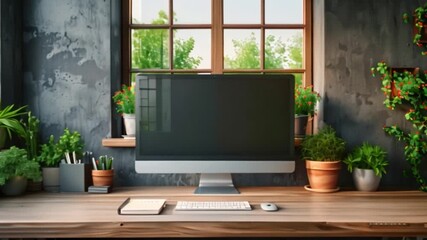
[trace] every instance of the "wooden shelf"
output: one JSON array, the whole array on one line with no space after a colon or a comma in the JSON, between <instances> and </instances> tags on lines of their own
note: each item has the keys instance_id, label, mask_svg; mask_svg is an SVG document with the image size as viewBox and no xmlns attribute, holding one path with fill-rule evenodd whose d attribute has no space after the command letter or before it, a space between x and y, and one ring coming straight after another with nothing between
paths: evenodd
<instances>
[{"instance_id":1,"label":"wooden shelf","mask_svg":"<svg viewBox=\"0 0 427 240\"><path fill-rule=\"evenodd\" d=\"M114 138L105 138L103 139L102 140L102 146L107 147L124 147L133 148L136 146L135 139Z\"/></svg>"},{"instance_id":2,"label":"wooden shelf","mask_svg":"<svg viewBox=\"0 0 427 240\"><path fill-rule=\"evenodd\" d=\"M114 138L113 138L106 138L102 139L102 146L105 147L110 147L115 148L119 147L124 148L134 148L136 145L135 139ZM302 138L295 138L295 147L299 147L302 141Z\"/></svg>"}]
</instances>

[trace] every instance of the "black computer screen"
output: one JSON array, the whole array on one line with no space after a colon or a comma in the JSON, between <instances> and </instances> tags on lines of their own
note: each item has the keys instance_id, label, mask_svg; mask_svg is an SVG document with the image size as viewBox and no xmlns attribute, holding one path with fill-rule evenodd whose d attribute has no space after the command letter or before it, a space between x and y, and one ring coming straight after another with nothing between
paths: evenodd
<instances>
[{"instance_id":1,"label":"black computer screen","mask_svg":"<svg viewBox=\"0 0 427 240\"><path fill-rule=\"evenodd\" d=\"M136 160L262 160L277 160L294 158L294 75L190 75L184 74L170 75L150 75L138 74L136 78L136 89L137 93L136 106L137 135L136 140Z\"/></svg>"}]
</instances>

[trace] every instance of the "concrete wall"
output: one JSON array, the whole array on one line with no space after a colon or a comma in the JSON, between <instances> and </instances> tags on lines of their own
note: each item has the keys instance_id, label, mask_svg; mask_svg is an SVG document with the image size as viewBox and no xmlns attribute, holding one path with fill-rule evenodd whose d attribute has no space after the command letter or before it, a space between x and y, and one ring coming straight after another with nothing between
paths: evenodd
<instances>
[{"instance_id":1,"label":"concrete wall","mask_svg":"<svg viewBox=\"0 0 427 240\"><path fill-rule=\"evenodd\" d=\"M86 143L86 148L97 154L107 154L115 156L116 185L195 185L199 177L191 174L143 175L136 174L134 170L134 149L110 149L101 147L101 139L111 135L111 90L117 87L117 78L112 76L111 69L118 68L116 59L111 60L111 49L117 49L116 43L110 41L111 31L110 13L112 5L110 1L94 0L23 0L24 12L24 100L41 120L43 140L51 134L59 136L65 127L81 132ZM386 186L402 185L410 186L414 183L402 176L402 169L406 167L403 157L401 144L384 134L382 130L382 126L399 120L401 116L385 109L379 81L370 77L369 68L377 61L385 59L392 65L403 66L419 66L426 61L411 44L410 26L401 24L401 15L419 5L418 1L373 0L325 0L325 51L324 62L325 68L324 79L324 121L334 126L340 135L349 142L349 149L366 140L378 144L388 149L392 163L389 172L382 184ZM236 185L301 185L306 184L303 162L298 161L296 174L235 174ZM352 185L350 176L344 169L341 180L343 185Z\"/></svg>"},{"instance_id":2,"label":"concrete wall","mask_svg":"<svg viewBox=\"0 0 427 240\"><path fill-rule=\"evenodd\" d=\"M80 131L84 140L87 150L92 151L97 155L102 154L111 154L117 158L116 167L118 174L128 174L133 155L132 151L112 150L101 147L101 139L111 135L111 85L110 34L110 1L90 0L63 0L59 1L43 0L25 0L23 13L24 31L23 37L24 59L23 67L24 71L24 100L35 114L41 121L42 132L41 130L42 139L46 140L51 133L57 137L62 134L64 128ZM125 169L119 167L130 165Z\"/></svg>"},{"instance_id":3,"label":"concrete wall","mask_svg":"<svg viewBox=\"0 0 427 240\"><path fill-rule=\"evenodd\" d=\"M334 126L340 135L348 141L349 149L365 141L380 145L387 150L391 164L388 173L383 180L384 185L394 186L401 185L409 186L414 184L412 178L403 177L402 170L408 167L403 157L403 144L386 135L381 128L385 125L396 124L403 126L407 125L402 111L389 111L383 104L384 97L380 89L381 84L379 79L371 77L370 67L383 60L396 67L419 67L424 68L427 61L426 57L421 56L419 48L412 45L412 24L402 24L402 13L411 13L417 7L424 3L423 1L367 0L325 0L325 45L324 118L325 122ZM347 178L346 184L350 184Z\"/></svg>"}]
</instances>

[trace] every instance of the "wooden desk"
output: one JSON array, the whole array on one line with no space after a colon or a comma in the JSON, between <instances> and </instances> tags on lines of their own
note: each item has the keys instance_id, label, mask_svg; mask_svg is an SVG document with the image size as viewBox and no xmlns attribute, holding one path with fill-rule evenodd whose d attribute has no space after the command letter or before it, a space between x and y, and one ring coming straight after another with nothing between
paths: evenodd
<instances>
[{"instance_id":1,"label":"wooden desk","mask_svg":"<svg viewBox=\"0 0 427 240\"><path fill-rule=\"evenodd\" d=\"M140 187L116 189L112 194L65 193L38 193L14 198L0 197L0 238L100 237L270 237L313 236L427 236L427 193L411 191L365 193L353 191L345 191L329 194L314 193L306 191L301 187L257 187L239 188L243 194L230 196L192 196L193 187ZM174 212L174 206L177 200L249 200L254 210L247 212ZM141 196L149 198L166 198L168 205L161 215L149 215L127 216L117 214L117 207L129 196ZM277 212L263 212L258 205L262 202L274 202L282 208Z\"/></svg>"}]
</instances>

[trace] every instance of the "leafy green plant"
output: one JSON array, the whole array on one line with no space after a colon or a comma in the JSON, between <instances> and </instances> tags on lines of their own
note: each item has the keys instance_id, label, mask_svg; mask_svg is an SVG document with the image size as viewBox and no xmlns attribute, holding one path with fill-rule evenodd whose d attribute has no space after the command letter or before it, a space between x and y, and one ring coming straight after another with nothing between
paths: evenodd
<instances>
[{"instance_id":1,"label":"leafy green plant","mask_svg":"<svg viewBox=\"0 0 427 240\"><path fill-rule=\"evenodd\" d=\"M37 159L41 164L42 166L47 167L57 167L63 157L62 152L58 148L53 135L52 134L49 138L48 142L42 145L41 146L41 152Z\"/></svg>"},{"instance_id":2,"label":"leafy green plant","mask_svg":"<svg viewBox=\"0 0 427 240\"><path fill-rule=\"evenodd\" d=\"M81 156L83 150L84 144L81 138L81 134L76 131L72 132L66 128L63 134L56 143L53 134L49 138L48 143L41 145L41 152L37 160L44 166L49 167L55 167L59 166L60 161L65 158L65 154L66 152L70 153L75 152L77 156Z\"/></svg>"},{"instance_id":3,"label":"leafy green plant","mask_svg":"<svg viewBox=\"0 0 427 240\"><path fill-rule=\"evenodd\" d=\"M14 176L20 176L36 181L40 181L41 179L40 165L34 161L29 161L27 157L27 153L25 149L21 149L16 147L11 147L10 149L6 150L0 152L0 185L4 185L6 181L10 178Z\"/></svg>"},{"instance_id":4,"label":"leafy green plant","mask_svg":"<svg viewBox=\"0 0 427 240\"><path fill-rule=\"evenodd\" d=\"M343 162L347 165L349 171L352 172L354 168L365 169L372 169L377 176L381 176L386 173L386 167L388 166L388 162L386 158L386 152L378 146L374 145L371 145L367 143L363 143L362 146L356 148L347 157Z\"/></svg>"},{"instance_id":5,"label":"leafy green plant","mask_svg":"<svg viewBox=\"0 0 427 240\"><path fill-rule=\"evenodd\" d=\"M333 161L342 160L344 156L345 150L345 141L337 136L335 130L330 126L326 126L319 130L318 134L310 135L306 136L301 145L303 159L311 160L316 161Z\"/></svg>"},{"instance_id":6,"label":"leafy green plant","mask_svg":"<svg viewBox=\"0 0 427 240\"><path fill-rule=\"evenodd\" d=\"M386 97L384 105L391 110L396 110L396 106L403 105L410 109L405 113L405 118L413 129L406 131L396 125L384 126L384 131L388 134L405 143L404 151L405 157L411 168L409 172L405 172L413 176L419 185L420 190L427 192L427 181L422 174L421 168L421 164L427 153L427 81L426 73L422 74L414 74L410 72L395 72L391 75L385 62L381 62L377 64L378 65L370 70L375 78L375 73L381 73L382 89ZM398 86L397 95L391 95L392 91L392 83L394 87Z\"/></svg>"},{"instance_id":7,"label":"leafy green plant","mask_svg":"<svg viewBox=\"0 0 427 240\"><path fill-rule=\"evenodd\" d=\"M308 86L304 87L304 86L297 84L295 90L295 114L298 115L307 115L311 116L314 115L317 102L320 100L320 96L317 92L313 91L313 86Z\"/></svg>"},{"instance_id":8,"label":"leafy green plant","mask_svg":"<svg viewBox=\"0 0 427 240\"><path fill-rule=\"evenodd\" d=\"M381 89L386 97L384 101L384 105L389 109L394 110L397 105L400 105L406 101L412 104L421 104L423 108L427 107L427 102L419 102L419 94L427 94L427 90L423 88L425 85L425 75L420 75L417 70L416 73L409 71L405 69L402 71L398 71L390 69L386 63L383 61L378 63L377 62L377 66L371 68L371 73L374 78L377 74L381 75L382 88Z\"/></svg>"},{"instance_id":9,"label":"leafy green plant","mask_svg":"<svg viewBox=\"0 0 427 240\"><path fill-rule=\"evenodd\" d=\"M83 149L84 145L83 141L82 141L80 133L76 131L72 132L67 128L66 127L62 136L60 136L58 143L58 147L63 153L63 157L66 152L70 153L75 152L77 156L82 156Z\"/></svg>"},{"instance_id":10,"label":"leafy green plant","mask_svg":"<svg viewBox=\"0 0 427 240\"><path fill-rule=\"evenodd\" d=\"M122 90L116 92L113 97L112 97L116 105L116 109L118 113L133 114L135 113L135 98L134 85L130 86L122 85Z\"/></svg>"},{"instance_id":11,"label":"leafy green plant","mask_svg":"<svg viewBox=\"0 0 427 240\"><path fill-rule=\"evenodd\" d=\"M3 108L0 107L0 128L5 128L7 131L10 138L12 137L12 132L16 133L20 136L25 136L25 130L21 123L17 118L18 117L22 115L26 114L26 106L23 106L15 109L13 104Z\"/></svg>"}]
</instances>

